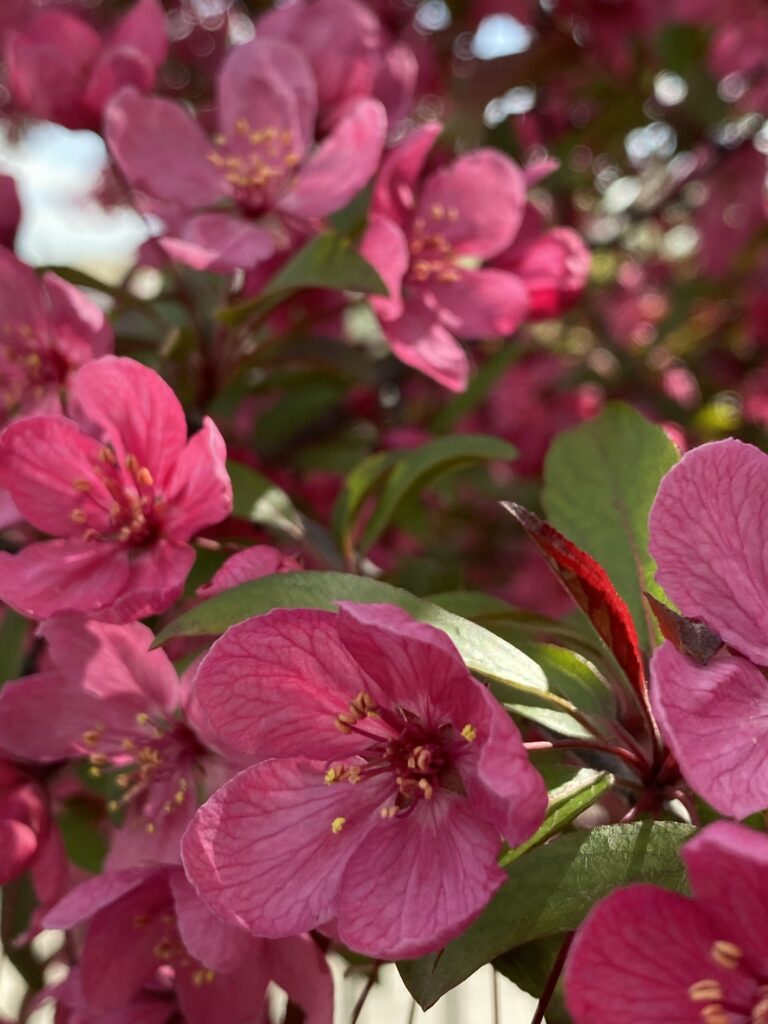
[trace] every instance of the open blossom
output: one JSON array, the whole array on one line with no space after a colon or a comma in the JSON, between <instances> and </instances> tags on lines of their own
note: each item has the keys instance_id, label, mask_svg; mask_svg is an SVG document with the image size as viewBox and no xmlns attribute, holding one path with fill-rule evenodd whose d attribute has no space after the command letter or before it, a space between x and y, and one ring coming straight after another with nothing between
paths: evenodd
<instances>
[{"instance_id":1,"label":"open blossom","mask_svg":"<svg viewBox=\"0 0 768 1024\"><path fill-rule=\"evenodd\" d=\"M61 394L74 370L90 360L108 353L113 349L113 335L104 313L77 288L50 272L38 277L34 270L16 258L10 251L0 248L0 395L2 420L16 413L61 412Z\"/></svg>"},{"instance_id":2,"label":"open blossom","mask_svg":"<svg viewBox=\"0 0 768 1024\"><path fill-rule=\"evenodd\" d=\"M274 573L299 571L302 567L298 561L291 556L285 555L277 549L268 545L255 545L231 555L217 571L208 583L198 588L197 595L206 598L211 597L233 587Z\"/></svg>"},{"instance_id":3,"label":"open blossom","mask_svg":"<svg viewBox=\"0 0 768 1024\"><path fill-rule=\"evenodd\" d=\"M280 937L319 927L358 951L386 959L420 955L449 941L476 916L506 877L496 862L502 835L512 846L529 837L543 819L547 798L543 781L528 760L515 725L486 689L472 678L447 636L388 605L341 604L339 613L286 609L243 622L227 631L200 664L195 691L216 735L244 755L270 759L246 769L224 786L199 810L182 843L184 866L193 885L216 913L241 922L256 935Z\"/></svg>"},{"instance_id":4,"label":"open blossom","mask_svg":"<svg viewBox=\"0 0 768 1024\"><path fill-rule=\"evenodd\" d=\"M314 145L318 106L316 81L308 61L298 49L279 39L259 38L230 51L217 80L218 132L210 140L201 126L180 104L126 90L111 103L106 118L106 137L115 160L136 193L138 204L164 217L170 235L160 241L168 254L199 269L251 268L292 245L293 239L316 229L318 221L344 206L369 180L378 166L386 131L386 116L380 102L365 98L354 104L319 145Z\"/></svg>"},{"instance_id":5,"label":"open blossom","mask_svg":"<svg viewBox=\"0 0 768 1024\"><path fill-rule=\"evenodd\" d=\"M450 164L426 175L423 168L441 126L433 124L419 129L386 157L375 187L368 226L360 251L376 268L389 289L389 296L370 298L394 355L446 387L457 392L466 388L470 366L459 340L478 340L510 334L529 316L551 315L567 304L556 299L556 293L582 288L588 266L586 251L572 237L539 235L531 213L527 230L515 246L526 214L526 175L513 161L494 149L480 149L457 158ZM540 247L540 252L529 251L528 242ZM559 284L570 277L571 285Z\"/></svg>"},{"instance_id":6,"label":"open blossom","mask_svg":"<svg viewBox=\"0 0 768 1024\"><path fill-rule=\"evenodd\" d=\"M189 542L201 529L226 517L231 509L231 485L225 469L225 443L210 418L188 442L184 410L170 387L154 371L130 359L107 356L84 365L70 380L68 416L28 416L8 425L0 437L0 485L8 489L17 508L32 525L58 539L33 543L15 555L1 553L0 597L23 614L42 619L61 611L80 611L102 619L126 621L164 610L178 598L196 555Z\"/></svg>"},{"instance_id":7,"label":"open blossom","mask_svg":"<svg viewBox=\"0 0 768 1024\"><path fill-rule=\"evenodd\" d=\"M693 448L663 479L650 516L650 549L658 565L657 580L686 617L703 620L721 636L726 646L705 664L696 662L667 641L654 653L651 666L653 707L662 730L690 785L721 813L741 817L768 806L768 687L765 676L768 656L765 628L768 600L768 456L752 446L732 439Z\"/></svg>"},{"instance_id":8,"label":"open blossom","mask_svg":"<svg viewBox=\"0 0 768 1024\"><path fill-rule=\"evenodd\" d=\"M0 693L0 748L25 761L48 763L74 758L87 758L93 775L111 774L121 795L111 810L123 812L123 824L115 836L107 863L112 867L137 864L143 861L178 862L180 838L196 809L195 793L203 783L211 760L205 741L205 728L184 679L180 679L164 651L149 651L154 634L140 623L117 625L88 620L79 615L67 614L52 617L40 627L39 634L48 642L46 670L7 683Z\"/></svg>"},{"instance_id":9,"label":"open blossom","mask_svg":"<svg viewBox=\"0 0 768 1024\"><path fill-rule=\"evenodd\" d=\"M305 1012L306 1024L333 1024L333 989L330 974L320 950L308 936L297 936L276 942L252 938L241 926L218 919L195 894L180 868L150 867L108 872L81 884L65 896L45 917L45 927L67 929L89 922L78 961L76 990L63 993L88 1020L110 1020L96 1015L133 1004L133 1016L118 1019L132 1022L167 1021L176 1007L188 1024L254 1024L262 1018L268 981L274 979Z\"/></svg>"},{"instance_id":10,"label":"open blossom","mask_svg":"<svg viewBox=\"0 0 768 1024\"><path fill-rule=\"evenodd\" d=\"M386 109L390 123L395 123L407 114L412 100L419 68L413 51L403 43L390 41L376 13L358 0L295 0L263 15L257 22L257 34L281 38L295 45L310 60L317 82L320 117L330 125L358 99L371 96L381 100Z\"/></svg>"},{"instance_id":11,"label":"open blossom","mask_svg":"<svg viewBox=\"0 0 768 1024\"><path fill-rule=\"evenodd\" d=\"M33 116L57 122L71 129L99 129L102 112L110 99L123 87L129 85L147 93L152 89L158 69L167 57L168 45L164 12L160 0L137 0L105 38L84 20L66 11L56 10L41 11L26 25L7 33L4 51L9 87L14 104L22 111Z\"/></svg>"},{"instance_id":12,"label":"open blossom","mask_svg":"<svg viewBox=\"0 0 768 1024\"><path fill-rule=\"evenodd\" d=\"M565 974L567 1004L575 1024L615 1024L620 1021L642 1024L761 1024L768 1022L768 936L762 911L768 902L768 837L734 823L716 822L685 844L682 852L693 893L692 899L649 885L634 885L615 891L596 906L575 936Z\"/></svg>"}]
</instances>

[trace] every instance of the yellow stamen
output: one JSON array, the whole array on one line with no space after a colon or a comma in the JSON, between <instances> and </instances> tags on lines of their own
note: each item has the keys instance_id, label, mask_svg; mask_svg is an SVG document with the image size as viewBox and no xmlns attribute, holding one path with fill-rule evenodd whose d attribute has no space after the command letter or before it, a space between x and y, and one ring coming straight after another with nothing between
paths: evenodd
<instances>
[{"instance_id":1,"label":"yellow stamen","mask_svg":"<svg viewBox=\"0 0 768 1024\"><path fill-rule=\"evenodd\" d=\"M713 945L710 951L710 956L713 962L726 969L735 969L739 964L743 955L741 948L734 943L724 940L717 940Z\"/></svg>"},{"instance_id":2,"label":"yellow stamen","mask_svg":"<svg viewBox=\"0 0 768 1024\"><path fill-rule=\"evenodd\" d=\"M346 822L346 817L337 817L332 821L331 826L331 830L335 835L341 832Z\"/></svg>"},{"instance_id":3,"label":"yellow stamen","mask_svg":"<svg viewBox=\"0 0 768 1024\"><path fill-rule=\"evenodd\" d=\"M689 987L688 992L689 998L695 1002L714 1002L723 999L723 992L722 987L718 981L714 979L703 979L696 982Z\"/></svg>"},{"instance_id":4,"label":"yellow stamen","mask_svg":"<svg viewBox=\"0 0 768 1024\"><path fill-rule=\"evenodd\" d=\"M473 742L477 737L477 732L475 726L469 723L462 728L461 733L462 737L464 738L469 742Z\"/></svg>"}]
</instances>

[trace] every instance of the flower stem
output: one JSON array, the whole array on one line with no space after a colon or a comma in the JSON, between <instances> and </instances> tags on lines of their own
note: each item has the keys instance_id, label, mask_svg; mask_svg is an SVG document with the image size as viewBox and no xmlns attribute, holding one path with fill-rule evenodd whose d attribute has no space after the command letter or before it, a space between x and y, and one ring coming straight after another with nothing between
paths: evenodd
<instances>
[{"instance_id":1,"label":"flower stem","mask_svg":"<svg viewBox=\"0 0 768 1024\"><path fill-rule=\"evenodd\" d=\"M567 956L573 937L573 933L569 933L564 940L551 969L531 1022L531 1024L542 1024L547 1009L553 995Z\"/></svg>"}]
</instances>

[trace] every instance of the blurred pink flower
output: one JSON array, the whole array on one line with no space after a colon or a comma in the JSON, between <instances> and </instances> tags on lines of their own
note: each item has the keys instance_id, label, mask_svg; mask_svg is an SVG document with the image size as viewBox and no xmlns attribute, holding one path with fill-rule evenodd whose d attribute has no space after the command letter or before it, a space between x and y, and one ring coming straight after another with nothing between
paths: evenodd
<instances>
[{"instance_id":1,"label":"blurred pink flower","mask_svg":"<svg viewBox=\"0 0 768 1024\"><path fill-rule=\"evenodd\" d=\"M338 613L303 610L276 611L230 628L203 660L195 683L197 696L218 739L245 755L269 759L238 774L202 807L182 841L184 865L195 888L216 913L239 921L255 934L279 937L318 927L360 952L387 959L416 956L444 945L474 919L507 875L495 864L502 837L515 846L537 829L546 809L546 786L529 762L515 724L487 690L472 678L446 635L391 606L342 604Z\"/></svg>"},{"instance_id":2,"label":"blurred pink flower","mask_svg":"<svg viewBox=\"0 0 768 1024\"><path fill-rule=\"evenodd\" d=\"M41 11L35 18L19 29L7 32L4 51L9 87L13 102L23 112L32 116L56 122L73 129L98 129L105 106L120 89L128 85L148 93L153 87L157 71L167 57L168 45L164 12L159 0L137 0L107 36L103 37L84 20L66 11L54 10Z\"/></svg>"},{"instance_id":3,"label":"blurred pink flower","mask_svg":"<svg viewBox=\"0 0 768 1024\"><path fill-rule=\"evenodd\" d=\"M178 598L196 555L189 541L202 529L225 518L231 512L232 492L225 466L225 446L219 431L209 417L189 442L183 408L171 388L152 370L132 360L108 356L84 365L71 379L68 406L70 416L28 416L8 425L0 436L0 485L7 487L18 510L35 527L60 539L32 543L15 555L0 552L0 597L23 614L40 619L61 611L78 611L112 621L126 621L162 611Z\"/></svg>"}]
</instances>

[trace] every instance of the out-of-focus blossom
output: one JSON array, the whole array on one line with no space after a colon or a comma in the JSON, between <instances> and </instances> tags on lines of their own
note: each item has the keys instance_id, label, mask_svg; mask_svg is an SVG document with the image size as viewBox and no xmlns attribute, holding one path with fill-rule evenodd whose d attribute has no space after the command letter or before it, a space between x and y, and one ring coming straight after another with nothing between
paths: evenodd
<instances>
[{"instance_id":1,"label":"out-of-focus blossom","mask_svg":"<svg viewBox=\"0 0 768 1024\"><path fill-rule=\"evenodd\" d=\"M253 934L281 937L318 926L360 952L386 958L415 956L443 945L473 920L506 876L495 864L502 834L512 846L526 839L539 824L546 808L545 784L529 762L515 725L486 689L473 680L447 636L388 605L343 605L338 613L302 610L277 611L231 628L210 650L196 677L196 695L220 741L247 755L269 759L238 774L201 808L183 840L183 861L192 883L216 913L243 923Z\"/></svg>"},{"instance_id":2,"label":"out-of-focus blossom","mask_svg":"<svg viewBox=\"0 0 768 1024\"><path fill-rule=\"evenodd\" d=\"M32 543L15 555L1 553L2 573L0 596L24 615L45 619L56 612L77 611L112 621L127 621L162 611L178 598L196 555L189 541L207 526L224 519L232 509L232 489L225 467L225 446L217 427L208 417L189 442L183 408L171 388L154 371L130 359L107 356L84 365L71 379L68 404L69 416L27 416L9 425L0 437L0 484L8 489L19 512L36 528L59 539Z\"/></svg>"},{"instance_id":3,"label":"out-of-focus blossom","mask_svg":"<svg viewBox=\"0 0 768 1024\"><path fill-rule=\"evenodd\" d=\"M7 33L4 51L9 86L14 104L25 113L38 118L54 121L72 129L99 128L103 110L111 98L124 86L131 86L145 93L152 89L158 69L166 58L168 47L164 12L159 0L138 0L104 38L88 23L70 12L59 10L42 11L24 27Z\"/></svg>"},{"instance_id":4,"label":"out-of-focus blossom","mask_svg":"<svg viewBox=\"0 0 768 1024\"><path fill-rule=\"evenodd\" d=\"M229 557L217 571L209 582L197 590L198 596L208 598L240 584L274 573L299 571L302 567L297 560L268 545L255 545Z\"/></svg>"},{"instance_id":5,"label":"out-of-focus blossom","mask_svg":"<svg viewBox=\"0 0 768 1024\"><path fill-rule=\"evenodd\" d=\"M317 229L323 218L341 208L369 181L378 166L386 134L386 115L380 102L366 98L352 105L318 146L314 144L318 107L316 79L305 56L291 44L272 38L260 38L236 48L228 55L217 81L219 132L210 140L199 123L179 104L160 98L148 98L127 89L111 103L106 118L106 136L114 158L134 190L138 204L164 218L170 234L159 242L169 255L199 269L248 269L291 247L295 240Z\"/></svg>"}]
</instances>

